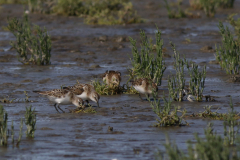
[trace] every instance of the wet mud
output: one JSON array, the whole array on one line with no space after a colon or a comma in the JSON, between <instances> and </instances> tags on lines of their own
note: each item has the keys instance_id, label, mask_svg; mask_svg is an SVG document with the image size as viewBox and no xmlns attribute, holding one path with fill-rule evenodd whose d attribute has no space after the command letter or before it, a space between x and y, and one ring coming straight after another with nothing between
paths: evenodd
<instances>
[{"instance_id":1,"label":"wet mud","mask_svg":"<svg viewBox=\"0 0 240 160\"><path fill-rule=\"evenodd\" d=\"M31 91L40 90L47 90L73 85L78 81L82 83L89 83L95 79L99 79L106 70L118 70L123 74L122 83L126 83L128 79L126 70L132 66L129 58L131 54L131 47L128 36L140 41L139 30L144 30L148 36L153 38L156 30L155 24L160 28L164 42L164 57L167 67L158 93L158 97L168 93L167 86L167 78L173 71L173 52L170 47L169 40L176 44L176 48L181 56L185 55L186 59L196 62L200 67L207 66L207 76L205 84L204 94L214 97L215 101L192 102L184 101L179 103L173 102L177 106L187 109L189 115L203 110L204 106L211 105L221 113L228 111L230 95L232 97L235 110L239 112L239 96L240 86L239 82L229 81L232 77L221 70L218 64L214 63L214 54L215 44L221 44L221 39L217 26L219 20L224 21L225 26L228 13L239 13L240 2L236 1L233 9L218 10L215 18L208 18L200 11L201 18L168 19L163 3L154 1L132 0L133 4L142 18L146 19L145 23L140 24L109 26L94 26L84 24L82 18L51 15L30 14L30 20L34 23L46 28L51 36L53 45L52 50L51 65L43 66L24 65L18 62L15 50L11 49L9 42L14 40L14 36L2 27L7 25L7 16L20 18L24 11L21 5L1 5L0 24L0 98L18 99L12 103L1 103L9 115L9 124L13 120L16 131L16 135L18 135L20 119L24 117L26 106L33 106L37 114L37 128L34 139L26 138L25 132L19 147L13 147L1 148L0 153L1 159L115 159L153 159L155 152L159 149L163 151L166 138L166 134L182 149L187 149L186 141L194 137L193 133L204 134L204 130L209 122L214 122L214 128L219 134L223 133L223 121L197 118L185 118L189 126L177 127L163 127L159 128L153 127L156 117L149 102L140 100L138 95L131 95L123 94L111 96L101 96L99 109L92 101L91 103L97 112L93 114L81 113L77 114L68 113L69 109L75 109L74 105L62 105L61 108L67 112L63 114L57 113L53 105L46 97L41 96ZM26 104L24 91L27 91L30 101ZM186 81L188 84L189 76Z\"/></svg>"}]
</instances>

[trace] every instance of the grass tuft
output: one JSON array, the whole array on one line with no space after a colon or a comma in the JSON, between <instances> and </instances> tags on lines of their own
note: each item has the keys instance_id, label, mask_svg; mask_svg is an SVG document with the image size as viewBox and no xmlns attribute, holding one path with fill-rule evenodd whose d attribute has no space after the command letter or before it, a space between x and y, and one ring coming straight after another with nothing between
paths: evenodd
<instances>
[{"instance_id":1,"label":"grass tuft","mask_svg":"<svg viewBox=\"0 0 240 160\"><path fill-rule=\"evenodd\" d=\"M170 76L168 79L168 88L170 97L175 101L183 101L183 90L185 86L185 78L184 69L185 65L187 62L185 58L183 59L180 58L180 54L177 52L176 47L171 41L170 44L174 52L174 68L176 72L174 76L173 74L171 78Z\"/></svg>"},{"instance_id":2,"label":"grass tuft","mask_svg":"<svg viewBox=\"0 0 240 160\"><path fill-rule=\"evenodd\" d=\"M93 114L98 112L93 108L91 107L93 106L90 106L86 108L77 108L73 110L70 110L70 113L88 113Z\"/></svg>"},{"instance_id":3,"label":"grass tuft","mask_svg":"<svg viewBox=\"0 0 240 160\"><path fill-rule=\"evenodd\" d=\"M132 54L133 58L131 59L132 65L133 66L130 70L130 74L129 75L130 77L129 82L131 79L140 78L145 78L153 80L153 82L158 83L156 84L161 85L161 82L163 74L166 68L165 66L165 62L163 60L163 41L161 38L161 32L160 32L157 27L157 31L155 35L156 39L156 45L152 45L152 40L147 37L144 31L140 31L141 41L141 48L139 53L139 49L138 51L136 40L134 40L130 37L129 37L132 47ZM155 49L157 53L155 58L154 53L152 53Z\"/></svg>"},{"instance_id":4,"label":"grass tuft","mask_svg":"<svg viewBox=\"0 0 240 160\"><path fill-rule=\"evenodd\" d=\"M27 127L26 133L27 137L31 137L32 138L34 137L34 133L36 129L36 113L34 113L35 109L32 110L32 106L28 107L30 108L26 107L25 119L25 123Z\"/></svg>"},{"instance_id":5,"label":"grass tuft","mask_svg":"<svg viewBox=\"0 0 240 160\"><path fill-rule=\"evenodd\" d=\"M196 133L195 134L195 139L193 140L189 140L188 143L188 153L184 152L180 149L178 147L175 143L171 143L169 140L168 135L166 139L165 150L164 152L157 152L156 157L156 159L160 159L161 160L165 159L176 160L174 159L183 160L207 160L205 159L212 160L236 160L240 158L238 152L239 147L240 147L239 143L235 143L235 145L230 148L229 145L221 135L216 135L218 134L214 131L212 123L209 123L208 127L204 130L204 137L200 136Z\"/></svg>"},{"instance_id":6,"label":"grass tuft","mask_svg":"<svg viewBox=\"0 0 240 160\"><path fill-rule=\"evenodd\" d=\"M199 72L198 65L192 62L191 61L191 65L190 66L187 62L187 66L190 77L189 86L189 94L191 94L195 96L197 101L202 101L203 96L203 92L205 83L206 73L206 64L203 68L201 73L200 70Z\"/></svg>"},{"instance_id":7,"label":"grass tuft","mask_svg":"<svg viewBox=\"0 0 240 160\"><path fill-rule=\"evenodd\" d=\"M97 93L101 95L114 95L118 94L123 93L123 89L124 91L123 87L119 86L112 85L108 85L105 83L101 83L97 80L93 81L92 80L92 85L93 85Z\"/></svg>"},{"instance_id":8,"label":"grass tuft","mask_svg":"<svg viewBox=\"0 0 240 160\"><path fill-rule=\"evenodd\" d=\"M215 54L216 59L221 67L221 68L225 70L227 74L239 74L240 64L240 46L238 41L234 40L234 36L233 36L227 26L226 29L220 21L219 23L219 29L222 36L222 45L218 45L220 46L218 48L216 44L216 56Z\"/></svg>"},{"instance_id":9,"label":"grass tuft","mask_svg":"<svg viewBox=\"0 0 240 160\"><path fill-rule=\"evenodd\" d=\"M31 12L37 12L51 14L56 14L68 16L75 16L84 17L85 19L84 18L85 23L90 24L108 25L123 24L140 23L144 21L139 17L134 9L130 0L93 0L95 1L89 0L54 0L50 3L45 1L37 0L29 0L29 7Z\"/></svg>"},{"instance_id":10,"label":"grass tuft","mask_svg":"<svg viewBox=\"0 0 240 160\"><path fill-rule=\"evenodd\" d=\"M154 112L157 116L159 118L156 118L157 124L156 122L155 127L168 126L178 126L189 125L183 118L185 115L187 111L186 109L182 110L181 111L179 107L176 107L172 108L172 102L170 99L170 97L167 99L164 94L163 101L164 99L164 104L165 105L161 106L160 101L160 99L156 99L157 93L155 93L153 94L154 98L154 101L151 101L151 106ZM181 114L181 116L178 115ZM185 121L185 123L182 122Z\"/></svg>"},{"instance_id":11,"label":"grass tuft","mask_svg":"<svg viewBox=\"0 0 240 160\"><path fill-rule=\"evenodd\" d=\"M19 20L15 18L8 19L8 25L7 27L12 34L16 37L16 41L10 43L14 49L16 49L18 53L18 59L21 63L25 64L29 64L46 65L50 64L51 53L51 41L50 37L47 32L46 28L42 29L38 26L36 25L32 28L27 14L25 14L23 20Z\"/></svg>"}]
</instances>

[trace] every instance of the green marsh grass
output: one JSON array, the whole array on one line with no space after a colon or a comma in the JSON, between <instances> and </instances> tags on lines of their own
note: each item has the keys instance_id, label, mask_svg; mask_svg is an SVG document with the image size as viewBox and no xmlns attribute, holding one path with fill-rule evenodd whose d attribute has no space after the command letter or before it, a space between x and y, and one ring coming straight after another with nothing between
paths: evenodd
<instances>
[{"instance_id":1,"label":"green marsh grass","mask_svg":"<svg viewBox=\"0 0 240 160\"><path fill-rule=\"evenodd\" d=\"M228 27L225 28L222 23L223 22L219 22L219 29L222 36L222 44L217 47L217 44L216 47L216 56L215 54L216 59L223 70L225 70L227 74L239 74L240 64L240 46L238 41L234 40L234 35L232 35Z\"/></svg>"},{"instance_id":2,"label":"green marsh grass","mask_svg":"<svg viewBox=\"0 0 240 160\"><path fill-rule=\"evenodd\" d=\"M28 3L27 0L0 0L0 4L27 4Z\"/></svg>"},{"instance_id":3,"label":"green marsh grass","mask_svg":"<svg viewBox=\"0 0 240 160\"><path fill-rule=\"evenodd\" d=\"M36 113L34 113L35 109L32 109L32 106L28 107L30 108L26 107L25 119L25 123L27 127L26 134L27 137L29 137L33 138L34 136L34 135L36 128Z\"/></svg>"},{"instance_id":4,"label":"green marsh grass","mask_svg":"<svg viewBox=\"0 0 240 160\"><path fill-rule=\"evenodd\" d=\"M177 4L177 8L176 10L174 6L174 8L169 5L168 0L164 0L166 9L167 9L168 14L168 18L172 19L173 18L183 18L187 17L186 13L182 10L180 6L181 6L181 1L178 1Z\"/></svg>"},{"instance_id":5,"label":"green marsh grass","mask_svg":"<svg viewBox=\"0 0 240 160\"><path fill-rule=\"evenodd\" d=\"M173 58L174 56L174 68L176 72L175 74L168 78L168 88L170 97L175 101L183 101L183 90L185 86L185 74L184 72L185 66L187 62L185 58L183 59L180 58L180 54L177 52L176 47L171 41L170 44L172 48L174 53Z\"/></svg>"},{"instance_id":6,"label":"green marsh grass","mask_svg":"<svg viewBox=\"0 0 240 160\"><path fill-rule=\"evenodd\" d=\"M206 16L210 17L214 17L216 12L219 7L224 8L233 8L235 0L189 0L190 6L191 8L196 9L200 9L204 10L204 11L206 15Z\"/></svg>"},{"instance_id":7,"label":"green marsh grass","mask_svg":"<svg viewBox=\"0 0 240 160\"><path fill-rule=\"evenodd\" d=\"M13 120L11 126L11 127L12 128L8 129L8 114L5 110L1 104L0 106L0 146L8 147L7 146L9 145L8 141L9 137L11 137L11 141L13 141L10 143L14 146L15 141L14 138L15 133L14 129ZM17 141L16 146L20 146L19 145L21 141L22 133L22 119L20 125L19 137Z\"/></svg>"},{"instance_id":8,"label":"green marsh grass","mask_svg":"<svg viewBox=\"0 0 240 160\"><path fill-rule=\"evenodd\" d=\"M88 107L73 109L75 110L70 110L70 113L88 113L93 114L98 112L93 108L92 107L90 104Z\"/></svg>"},{"instance_id":9,"label":"green marsh grass","mask_svg":"<svg viewBox=\"0 0 240 160\"><path fill-rule=\"evenodd\" d=\"M97 0L91 1L93 0L53 0L52 3L48 3L44 1L40 0L29 0L29 7L32 12L37 12L51 14L56 14L68 16L75 16L84 17L84 19L85 23L90 24L108 25L123 24L140 23L144 21L138 16L136 11L133 8L133 6L130 0Z\"/></svg>"},{"instance_id":10,"label":"green marsh grass","mask_svg":"<svg viewBox=\"0 0 240 160\"><path fill-rule=\"evenodd\" d=\"M126 84L122 85L124 86L108 85L105 83L104 82L102 83L97 80L95 80L91 82L91 83L94 87L97 93L101 95L114 95L123 93L126 94L138 94L138 93L133 87Z\"/></svg>"},{"instance_id":11,"label":"green marsh grass","mask_svg":"<svg viewBox=\"0 0 240 160\"><path fill-rule=\"evenodd\" d=\"M219 120L230 121L228 120L235 121L239 119L240 119L240 113L237 113L234 109L232 102L232 99L230 99L230 103L229 104L230 108L228 112L229 113L218 113L218 108L216 111L212 111L212 106L207 106L203 107L204 109L204 111L199 113L194 113L190 116L193 117L210 118L210 119Z\"/></svg>"},{"instance_id":12,"label":"green marsh grass","mask_svg":"<svg viewBox=\"0 0 240 160\"><path fill-rule=\"evenodd\" d=\"M156 45L152 45L152 40L147 37L144 31L140 31L141 43L141 47L140 52L137 46L137 42L133 38L129 37L131 45L132 45L132 57L134 57L130 59L133 67L130 70L129 78L130 77L129 82L131 79L140 78L147 78L152 80L159 85L161 85L161 82L163 74L166 68L165 63L163 59L163 41L161 38L161 32L157 29L155 36L156 41ZM155 51L156 49L156 57L153 53L153 47Z\"/></svg>"},{"instance_id":13,"label":"green marsh grass","mask_svg":"<svg viewBox=\"0 0 240 160\"><path fill-rule=\"evenodd\" d=\"M154 100L152 101L150 101L149 97L148 99L153 110L153 111L157 116L156 121L158 122L153 126L157 127L168 126L179 126L188 125L188 124L183 118L185 115L187 111L186 109L182 110L181 111L179 107L172 107L172 102L169 96L168 100L163 94L163 98L164 104L162 105L160 104L160 100L162 99L157 99L157 93L153 93ZM181 116L179 115L180 113L181 115Z\"/></svg>"},{"instance_id":14,"label":"green marsh grass","mask_svg":"<svg viewBox=\"0 0 240 160\"><path fill-rule=\"evenodd\" d=\"M22 133L23 123L23 119L21 118L20 126L19 135L16 145L18 147L21 141L22 137Z\"/></svg>"},{"instance_id":15,"label":"green marsh grass","mask_svg":"<svg viewBox=\"0 0 240 160\"><path fill-rule=\"evenodd\" d=\"M6 146L8 145L8 141L9 135L7 122L8 120L8 114L4 109L2 105L0 105L0 145L2 146Z\"/></svg>"},{"instance_id":16,"label":"green marsh grass","mask_svg":"<svg viewBox=\"0 0 240 160\"><path fill-rule=\"evenodd\" d=\"M19 20L15 18L8 19L8 25L7 27L12 34L16 37L16 41L10 43L14 49L16 49L18 53L18 59L21 63L26 64L46 65L50 64L51 53L51 46L52 46L50 37L47 32L47 31L44 27L43 31L39 26L35 25L33 28L31 25L27 14L25 14L22 20Z\"/></svg>"},{"instance_id":17,"label":"green marsh grass","mask_svg":"<svg viewBox=\"0 0 240 160\"><path fill-rule=\"evenodd\" d=\"M229 145L233 145L237 143L236 142L237 135L239 132L239 125L240 125L239 121L236 120L239 119L240 119L239 112L238 115L236 111L234 111L234 109L232 101L232 97L230 100L230 108L227 115L224 118L224 129L225 143Z\"/></svg>"},{"instance_id":18,"label":"green marsh grass","mask_svg":"<svg viewBox=\"0 0 240 160\"><path fill-rule=\"evenodd\" d=\"M97 93L101 95L114 95L118 94L123 93L123 87L119 86L112 85L108 85L105 83L104 82L102 83L97 80L93 81L91 83L94 87Z\"/></svg>"},{"instance_id":19,"label":"green marsh grass","mask_svg":"<svg viewBox=\"0 0 240 160\"><path fill-rule=\"evenodd\" d=\"M220 135L219 135L215 132L214 131L212 123L209 123L208 127L204 130L204 137L200 136L196 133L194 134L195 136L196 137L192 140L188 140L187 145L188 143L188 149L187 153L183 151L174 143L170 142L168 135L166 139L165 150L164 152L158 151L156 154L156 159L161 160L169 159L170 160L223 160L238 160L240 157L237 151L238 150L240 146L238 142L234 146L230 148L228 143L227 145L225 139Z\"/></svg>"},{"instance_id":20,"label":"green marsh grass","mask_svg":"<svg viewBox=\"0 0 240 160\"><path fill-rule=\"evenodd\" d=\"M2 100L1 98L0 101L2 103L12 103L17 99L10 99L8 95L6 98L5 96Z\"/></svg>"},{"instance_id":21,"label":"green marsh grass","mask_svg":"<svg viewBox=\"0 0 240 160\"><path fill-rule=\"evenodd\" d=\"M199 69L198 65L192 62L191 63L190 65L187 63L188 72L190 76L189 87L189 94L191 94L195 96L197 101L202 101L203 96L203 92L205 83L206 73L206 64L203 68L201 73L199 70Z\"/></svg>"},{"instance_id":22,"label":"green marsh grass","mask_svg":"<svg viewBox=\"0 0 240 160\"><path fill-rule=\"evenodd\" d=\"M236 19L233 17L237 15L238 14L232 14L228 16L228 20L230 24L234 27L235 34L238 38L237 39L239 44L240 42L240 18Z\"/></svg>"},{"instance_id":23,"label":"green marsh grass","mask_svg":"<svg viewBox=\"0 0 240 160\"><path fill-rule=\"evenodd\" d=\"M200 3L205 13L208 17L214 17L216 12L217 7L218 9L219 3L221 1L217 0L200 0Z\"/></svg>"}]
</instances>

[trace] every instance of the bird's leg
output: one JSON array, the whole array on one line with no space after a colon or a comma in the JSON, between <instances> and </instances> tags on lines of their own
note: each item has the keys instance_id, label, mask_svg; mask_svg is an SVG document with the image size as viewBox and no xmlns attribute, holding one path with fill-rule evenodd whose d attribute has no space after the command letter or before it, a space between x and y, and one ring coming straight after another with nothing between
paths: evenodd
<instances>
[{"instance_id":1,"label":"bird's leg","mask_svg":"<svg viewBox=\"0 0 240 160\"><path fill-rule=\"evenodd\" d=\"M143 101L144 101L141 96L139 92L139 98Z\"/></svg>"},{"instance_id":2,"label":"bird's leg","mask_svg":"<svg viewBox=\"0 0 240 160\"><path fill-rule=\"evenodd\" d=\"M58 113L59 112L60 113L56 106L56 102L54 105L54 106Z\"/></svg>"},{"instance_id":3,"label":"bird's leg","mask_svg":"<svg viewBox=\"0 0 240 160\"><path fill-rule=\"evenodd\" d=\"M87 104L88 107L90 107L89 101L87 100L85 100Z\"/></svg>"},{"instance_id":4,"label":"bird's leg","mask_svg":"<svg viewBox=\"0 0 240 160\"><path fill-rule=\"evenodd\" d=\"M147 101L149 99L150 101L150 96L151 95L147 94Z\"/></svg>"},{"instance_id":5,"label":"bird's leg","mask_svg":"<svg viewBox=\"0 0 240 160\"><path fill-rule=\"evenodd\" d=\"M64 113L66 112L64 111L60 108L60 104L58 104L58 108Z\"/></svg>"},{"instance_id":6,"label":"bird's leg","mask_svg":"<svg viewBox=\"0 0 240 160\"><path fill-rule=\"evenodd\" d=\"M87 104L89 104L89 102L90 101L86 100Z\"/></svg>"},{"instance_id":7,"label":"bird's leg","mask_svg":"<svg viewBox=\"0 0 240 160\"><path fill-rule=\"evenodd\" d=\"M98 101L97 104L98 108L100 108L99 103Z\"/></svg>"}]
</instances>

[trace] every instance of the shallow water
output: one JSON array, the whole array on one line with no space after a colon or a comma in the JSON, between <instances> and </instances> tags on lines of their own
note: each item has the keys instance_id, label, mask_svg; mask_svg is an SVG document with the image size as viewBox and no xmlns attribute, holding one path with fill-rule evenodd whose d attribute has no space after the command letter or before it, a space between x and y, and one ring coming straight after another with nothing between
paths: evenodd
<instances>
[{"instance_id":1,"label":"shallow water","mask_svg":"<svg viewBox=\"0 0 240 160\"><path fill-rule=\"evenodd\" d=\"M230 76L225 74L218 65L208 63L214 59L214 52L208 52L199 50L206 45L215 48L215 44L220 44L221 40L217 27L218 21L226 19L226 13L218 11L217 18L208 19L204 15L198 19L181 19L169 20L164 10L141 9L140 4L148 2L137 3L133 1L141 15L148 19L147 23L121 26L89 26L84 24L80 18L41 15L35 14L29 16L33 22L47 28L53 40L53 47L51 60L52 64L48 66L38 66L24 65L17 61L16 51L10 49L9 42L14 39L13 35L0 29L0 50L1 56L6 56L8 61L0 62L0 85L1 93L0 98L19 99L18 103L2 104L9 115L9 127L12 120L16 130L15 140L18 135L20 119L24 117L25 107L31 105L35 108L37 115L37 128L34 139L27 139L24 132L19 148L10 146L0 150L0 157L6 159L76 159L153 159L155 152L159 149L164 152L164 145L166 138L166 133L183 151L187 149L186 141L194 138L193 133L197 132L203 137L204 130L209 122L214 122L214 128L219 134L223 134L223 128L222 121L187 118L186 120L191 126L179 127L165 127L157 128L153 127L156 117L147 101L140 101L138 95L128 95L124 94L112 96L101 96L100 103L101 108L97 108L95 103L90 102L97 110L97 114L73 114L69 113L59 114L47 98L31 92L35 90L47 90L58 88L63 85L67 86L75 84L77 80L82 83L90 83L92 79L101 79L101 74L108 70L119 70L122 74L122 84L127 82L127 68L131 68L131 62L128 58L131 54L130 42L126 40L119 42L115 40L120 37L126 38L130 36L139 40L139 29L146 31L147 35L153 38L156 31L155 22L162 32L166 54L174 55L169 44L169 40L174 42L179 53L185 56L187 60L196 62L200 67L207 66L207 75L204 94L214 96L215 102L192 102L184 101L180 103L174 102L175 106L186 108L189 114L203 111L204 106L211 105L221 113L227 112L229 108L229 95L232 96L235 110L239 112L239 93L240 87L239 83L231 83L227 81ZM162 84L159 88L159 97L168 92L167 87L167 77L174 72L172 64L173 58L165 58L167 69L164 74ZM19 5L4 5L3 10L1 25L5 24L4 19L9 10L13 10L12 14L19 16L19 10L14 11ZM24 103L25 96L23 91L27 91L32 102ZM76 108L70 105L60 107L66 111ZM101 36L108 36L107 40L103 43L97 39ZM191 39L190 43L185 43L186 38ZM113 131L108 131L108 126L113 127ZM231 12L240 12L233 8ZM236 1L236 9L240 4ZM93 67L97 64L101 67ZM23 131L27 130L24 125ZM188 84L189 77L186 76ZM54 23L50 21L54 18Z\"/></svg>"}]
</instances>

